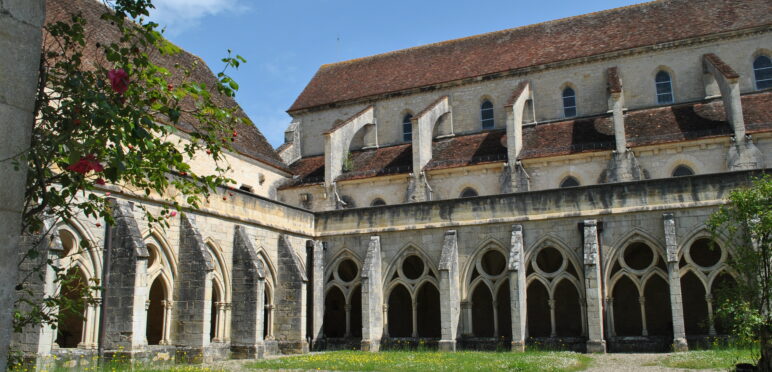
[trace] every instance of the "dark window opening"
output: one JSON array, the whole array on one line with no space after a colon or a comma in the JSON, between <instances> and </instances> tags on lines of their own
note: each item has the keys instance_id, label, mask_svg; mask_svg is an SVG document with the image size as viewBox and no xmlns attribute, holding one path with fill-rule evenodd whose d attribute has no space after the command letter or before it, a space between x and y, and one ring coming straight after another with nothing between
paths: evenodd
<instances>
[{"instance_id":1,"label":"dark window opening","mask_svg":"<svg viewBox=\"0 0 772 372\"><path fill-rule=\"evenodd\" d=\"M677 177L694 175L694 171L689 167L684 165L678 165L674 170L672 174L673 177Z\"/></svg>"},{"instance_id":2,"label":"dark window opening","mask_svg":"<svg viewBox=\"0 0 772 372\"><path fill-rule=\"evenodd\" d=\"M756 88L760 90L772 87L772 61L769 57L765 56L760 56L755 59L753 64L754 74L756 82Z\"/></svg>"},{"instance_id":3,"label":"dark window opening","mask_svg":"<svg viewBox=\"0 0 772 372\"><path fill-rule=\"evenodd\" d=\"M567 176L569 177L564 178L562 182L560 184L560 188L575 187L580 186L579 182L576 178L572 176Z\"/></svg>"},{"instance_id":4,"label":"dark window opening","mask_svg":"<svg viewBox=\"0 0 772 372\"><path fill-rule=\"evenodd\" d=\"M673 103L674 99L672 87L672 81L669 73L662 70L657 73L655 77L655 81L657 100L657 104L666 104Z\"/></svg>"},{"instance_id":5,"label":"dark window opening","mask_svg":"<svg viewBox=\"0 0 772 372\"><path fill-rule=\"evenodd\" d=\"M493 105L490 101L486 100L481 104L480 110L482 129L490 129L494 127L494 110Z\"/></svg>"},{"instance_id":6,"label":"dark window opening","mask_svg":"<svg viewBox=\"0 0 772 372\"><path fill-rule=\"evenodd\" d=\"M566 87L563 91L562 96L563 101L564 117L568 118L577 116L576 95L574 90L570 87Z\"/></svg>"},{"instance_id":7,"label":"dark window opening","mask_svg":"<svg viewBox=\"0 0 772 372\"><path fill-rule=\"evenodd\" d=\"M412 140L412 124L411 120L413 116L411 115L413 114L406 114L403 118L402 124L403 136L403 141L407 142L411 142Z\"/></svg>"}]
</instances>

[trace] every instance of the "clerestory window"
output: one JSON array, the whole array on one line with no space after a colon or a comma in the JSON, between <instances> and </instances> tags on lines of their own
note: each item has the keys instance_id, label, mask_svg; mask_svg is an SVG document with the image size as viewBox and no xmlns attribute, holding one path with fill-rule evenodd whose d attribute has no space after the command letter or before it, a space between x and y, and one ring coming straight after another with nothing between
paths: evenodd
<instances>
[{"instance_id":1,"label":"clerestory window","mask_svg":"<svg viewBox=\"0 0 772 372\"><path fill-rule=\"evenodd\" d=\"M767 56L762 55L756 58L753 63L754 75L756 83L756 88L760 90L772 87L772 60Z\"/></svg>"},{"instance_id":2,"label":"clerestory window","mask_svg":"<svg viewBox=\"0 0 772 372\"><path fill-rule=\"evenodd\" d=\"M412 140L412 124L411 120L412 118L412 114L406 114L403 118L402 126L403 132L403 141L407 142L411 142Z\"/></svg>"},{"instance_id":3,"label":"clerestory window","mask_svg":"<svg viewBox=\"0 0 772 372\"><path fill-rule=\"evenodd\" d=\"M576 97L575 90L570 87L566 87L562 93L563 105L564 117L568 118L577 116Z\"/></svg>"},{"instance_id":4,"label":"clerestory window","mask_svg":"<svg viewBox=\"0 0 772 372\"><path fill-rule=\"evenodd\" d=\"M482 128L485 129L490 129L494 127L494 111L493 104L489 100L485 100L481 105L480 111Z\"/></svg>"},{"instance_id":5,"label":"clerestory window","mask_svg":"<svg viewBox=\"0 0 772 372\"><path fill-rule=\"evenodd\" d=\"M669 73L661 69L655 76L655 81L657 101L658 104L668 104L674 102L674 98L672 86L672 81Z\"/></svg>"}]
</instances>

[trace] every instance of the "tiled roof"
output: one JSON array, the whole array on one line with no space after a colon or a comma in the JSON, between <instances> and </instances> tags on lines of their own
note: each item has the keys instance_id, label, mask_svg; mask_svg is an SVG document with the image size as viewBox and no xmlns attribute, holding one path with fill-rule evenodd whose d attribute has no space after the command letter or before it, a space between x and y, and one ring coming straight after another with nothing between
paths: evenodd
<instances>
[{"instance_id":1,"label":"tiled roof","mask_svg":"<svg viewBox=\"0 0 772 372\"><path fill-rule=\"evenodd\" d=\"M120 36L116 28L111 26L99 17L107 10L101 1L87 0L46 0L46 23L51 23L59 21L69 21L72 14L81 14L86 21L86 33L87 42L84 52L84 68L95 65L106 63L102 54L95 46L96 43L106 44L112 42L117 41ZM175 55L161 55L157 53L152 53L151 58L155 63L168 69L172 74L169 78L170 83L178 85L184 81L192 81L203 82L209 87L215 87L219 82L203 60L183 50ZM243 123L237 129L238 135L233 143L234 150L242 154L277 168L286 170L286 166L265 138L253 124ZM233 99L219 94L212 88L212 98L214 102L222 107L237 107L239 115L247 117L243 111ZM178 127L181 131L189 132L194 131L199 124L195 118L187 113L182 113ZM185 77L182 69L174 68L176 63L183 68L190 68L190 77ZM47 35L44 40L44 45L51 42L51 38ZM192 106L192 101L187 103Z\"/></svg>"},{"instance_id":2,"label":"tiled roof","mask_svg":"<svg viewBox=\"0 0 772 372\"><path fill-rule=\"evenodd\" d=\"M722 100L715 99L709 102L692 103L630 111L625 114L625 125L628 145L632 147L731 135L732 129L726 120ZM520 159L531 159L599 151L608 151L614 149L614 132L611 116L606 115L533 125L523 128L523 148ZM433 157L424 170L460 167L477 164L507 161L506 135L504 129L433 140ZM412 172L412 144L404 144L352 152L353 170L341 175L338 180L365 178L388 174ZM767 132L772 130L772 91L743 95L742 100L744 117L748 133ZM291 169L299 178L284 187L323 181L324 173L324 156L302 158L291 165Z\"/></svg>"},{"instance_id":3,"label":"tiled roof","mask_svg":"<svg viewBox=\"0 0 772 372\"><path fill-rule=\"evenodd\" d=\"M433 44L322 66L290 108L289 112L345 101L352 100L539 65L702 36L772 24L772 3L768 0L665 0L625 7Z\"/></svg>"}]
</instances>

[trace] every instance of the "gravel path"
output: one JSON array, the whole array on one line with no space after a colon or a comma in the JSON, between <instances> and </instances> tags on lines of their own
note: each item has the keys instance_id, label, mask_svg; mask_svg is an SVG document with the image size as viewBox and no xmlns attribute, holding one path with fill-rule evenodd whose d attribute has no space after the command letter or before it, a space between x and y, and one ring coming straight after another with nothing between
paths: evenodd
<instances>
[{"instance_id":1,"label":"gravel path","mask_svg":"<svg viewBox=\"0 0 772 372\"><path fill-rule=\"evenodd\" d=\"M658 365L658 361L666 357L671 354L664 353L648 354L609 353L609 354L592 354L593 361L590 366L586 371L591 372L631 372L636 371L650 372L673 371L687 371L691 372L702 371L721 371L708 369L709 370L686 369L670 368Z\"/></svg>"}]
</instances>

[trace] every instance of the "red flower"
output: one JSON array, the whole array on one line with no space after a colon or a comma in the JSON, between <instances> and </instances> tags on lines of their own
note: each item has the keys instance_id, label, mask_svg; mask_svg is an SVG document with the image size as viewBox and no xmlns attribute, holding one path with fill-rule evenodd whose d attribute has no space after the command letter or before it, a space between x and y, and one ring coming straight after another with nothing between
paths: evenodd
<instances>
[{"instance_id":1,"label":"red flower","mask_svg":"<svg viewBox=\"0 0 772 372\"><path fill-rule=\"evenodd\" d=\"M114 69L109 71L108 72L108 76L112 89L119 94L123 94L128 88L128 74L122 69Z\"/></svg>"},{"instance_id":2,"label":"red flower","mask_svg":"<svg viewBox=\"0 0 772 372\"><path fill-rule=\"evenodd\" d=\"M174 217L178 214L177 213L176 211L172 211L170 214L170 217Z\"/></svg>"},{"instance_id":3,"label":"red flower","mask_svg":"<svg viewBox=\"0 0 772 372\"><path fill-rule=\"evenodd\" d=\"M101 227L101 224L99 223L94 224L97 226L95 227Z\"/></svg>"},{"instance_id":4,"label":"red flower","mask_svg":"<svg viewBox=\"0 0 772 372\"><path fill-rule=\"evenodd\" d=\"M90 154L83 157L73 164L72 164L66 168L67 170L86 175L85 174L91 171L100 172L104 170L103 166L97 161L95 155Z\"/></svg>"},{"instance_id":5,"label":"red flower","mask_svg":"<svg viewBox=\"0 0 772 372\"><path fill-rule=\"evenodd\" d=\"M98 185L105 185L106 183L104 179L100 177L95 180L95 183Z\"/></svg>"},{"instance_id":6,"label":"red flower","mask_svg":"<svg viewBox=\"0 0 772 372\"><path fill-rule=\"evenodd\" d=\"M109 196L108 197L112 194L109 192L105 192L105 196Z\"/></svg>"},{"instance_id":7,"label":"red flower","mask_svg":"<svg viewBox=\"0 0 772 372\"><path fill-rule=\"evenodd\" d=\"M168 91L172 91L174 87L172 84L167 84L167 89Z\"/></svg>"}]
</instances>

